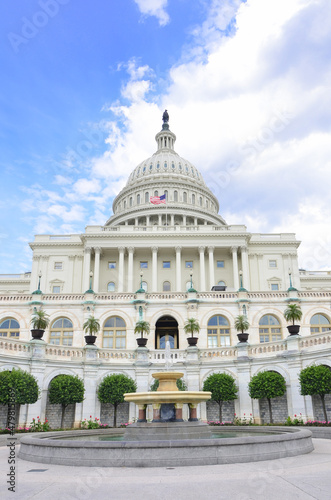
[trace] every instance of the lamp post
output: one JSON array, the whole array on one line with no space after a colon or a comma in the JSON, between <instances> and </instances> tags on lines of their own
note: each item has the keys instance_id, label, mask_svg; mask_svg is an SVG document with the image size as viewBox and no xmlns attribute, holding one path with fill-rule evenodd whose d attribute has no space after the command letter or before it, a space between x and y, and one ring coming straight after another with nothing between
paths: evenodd
<instances>
[{"instance_id":1,"label":"lamp post","mask_svg":"<svg viewBox=\"0 0 331 500\"><path fill-rule=\"evenodd\" d=\"M42 273L43 272L39 271L38 278L39 278L38 283L38 291L40 291L40 287L41 281Z\"/></svg>"}]
</instances>

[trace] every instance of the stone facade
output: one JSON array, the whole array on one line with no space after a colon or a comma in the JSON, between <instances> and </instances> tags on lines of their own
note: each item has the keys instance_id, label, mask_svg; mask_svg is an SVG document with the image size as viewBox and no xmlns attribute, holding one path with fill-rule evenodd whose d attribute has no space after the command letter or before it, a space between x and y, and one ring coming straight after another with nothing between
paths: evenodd
<instances>
[{"instance_id":1,"label":"stone facade","mask_svg":"<svg viewBox=\"0 0 331 500\"><path fill-rule=\"evenodd\" d=\"M103 226L87 226L84 233L67 235L37 235L30 245L33 252L31 273L0 277L0 370L20 367L32 373L37 379L42 392L38 402L22 409L21 422L29 422L38 415L43 419L48 415L55 426L60 416L47 403L47 391L51 379L62 373L77 375L84 379L86 391L84 402L76 405L75 415L67 418L76 425L86 417L111 419L111 413L101 408L96 395L98 385L105 375L122 373L136 380L139 391L147 391L153 382L152 373L165 368L164 345L169 339L175 370L183 372L189 390L201 390L205 379L213 372L223 372L232 375L238 383L239 397L224 414L227 420L235 412L242 420L251 414L257 423L264 419L264 407L248 397L248 384L251 377L262 370L275 370L285 378L287 389L286 399L275 410L277 419L302 413L304 419L314 418L312 398L300 396L298 376L301 369L317 362L331 367L331 271L299 270L297 252L300 243L293 234L251 234L244 225L228 225L219 213L219 202L207 186L197 168L174 151L175 136L166 126L156 135L157 151L133 170L126 185L113 201L113 213ZM49 314L50 324L41 343L31 341L30 320L33 312L41 308ZM288 304L299 303L303 312L299 336L289 338L283 314ZM94 349L85 347L83 324L92 314L100 321L101 329ZM139 318L150 322L147 350L137 349L134 327ZM196 318L200 325L198 348L188 348L184 325L188 318ZM239 344L234 323L238 314L245 314L250 324L248 344ZM213 404L201 404L198 415L205 420L215 414ZM150 200L166 194L167 203L153 204ZM136 407L129 405L129 416L131 420L137 417ZM128 420L127 408L119 420Z\"/></svg>"}]
</instances>

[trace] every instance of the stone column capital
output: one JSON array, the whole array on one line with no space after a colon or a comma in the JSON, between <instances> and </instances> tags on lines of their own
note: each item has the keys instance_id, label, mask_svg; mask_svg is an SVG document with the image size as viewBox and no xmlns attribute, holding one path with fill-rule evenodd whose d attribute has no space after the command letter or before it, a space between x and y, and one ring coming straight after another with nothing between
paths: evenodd
<instances>
[{"instance_id":1,"label":"stone column capital","mask_svg":"<svg viewBox=\"0 0 331 500\"><path fill-rule=\"evenodd\" d=\"M86 254L91 254L92 248L90 247L85 247L84 252Z\"/></svg>"},{"instance_id":2,"label":"stone column capital","mask_svg":"<svg viewBox=\"0 0 331 500\"><path fill-rule=\"evenodd\" d=\"M247 245L243 245L240 247L241 251L242 252L247 252Z\"/></svg>"},{"instance_id":3,"label":"stone column capital","mask_svg":"<svg viewBox=\"0 0 331 500\"><path fill-rule=\"evenodd\" d=\"M238 251L238 247L236 246L231 246L231 251L232 253L236 253Z\"/></svg>"},{"instance_id":4,"label":"stone column capital","mask_svg":"<svg viewBox=\"0 0 331 500\"><path fill-rule=\"evenodd\" d=\"M127 246L128 252L129 254L133 254L135 249L133 248L135 247L130 247L132 246L128 247Z\"/></svg>"},{"instance_id":5,"label":"stone column capital","mask_svg":"<svg viewBox=\"0 0 331 500\"><path fill-rule=\"evenodd\" d=\"M121 246L119 248L118 246L118 250L120 253L124 253L125 249L125 247Z\"/></svg>"},{"instance_id":6,"label":"stone column capital","mask_svg":"<svg viewBox=\"0 0 331 500\"><path fill-rule=\"evenodd\" d=\"M181 252L182 248L181 246L176 246L175 249L177 253Z\"/></svg>"},{"instance_id":7,"label":"stone column capital","mask_svg":"<svg viewBox=\"0 0 331 500\"><path fill-rule=\"evenodd\" d=\"M152 246L154 247L150 247L152 248L152 252L155 253L159 252L158 251L158 247L156 246Z\"/></svg>"},{"instance_id":8,"label":"stone column capital","mask_svg":"<svg viewBox=\"0 0 331 500\"><path fill-rule=\"evenodd\" d=\"M199 246L199 251L200 253L204 253L205 249L205 247L203 246Z\"/></svg>"},{"instance_id":9,"label":"stone column capital","mask_svg":"<svg viewBox=\"0 0 331 500\"><path fill-rule=\"evenodd\" d=\"M208 250L210 254L211 253L215 250L215 246L208 246Z\"/></svg>"},{"instance_id":10,"label":"stone column capital","mask_svg":"<svg viewBox=\"0 0 331 500\"><path fill-rule=\"evenodd\" d=\"M102 252L102 248L97 246L98 247L94 247L94 250L95 254L101 254Z\"/></svg>"}]
</instances>

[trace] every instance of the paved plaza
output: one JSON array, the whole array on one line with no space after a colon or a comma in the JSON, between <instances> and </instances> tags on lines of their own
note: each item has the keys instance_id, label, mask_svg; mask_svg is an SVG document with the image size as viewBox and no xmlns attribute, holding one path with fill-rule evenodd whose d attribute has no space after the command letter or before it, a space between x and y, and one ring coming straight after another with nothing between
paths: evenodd
<instances>
[{"instance_id":1,"label":"paved plaza","mask_svg":"<svg viewBox=\"0 0 331 500\"><path fill-rule=\"evenodd\" d=\"M311 453L303 456L263 462L195 467L157 468L101 468L73 467L54 465L46 465L18 460L17 465L17 485L15 493L8 492L6 482L6 475L9 471L8 458L8 448L0 447L1 476L0 481L0 498L3 500L16 498L20 500L32 499L37 500L51 499L72 500L107 500L195 500L214 499L253 500L263 499L274 500L304 500L313 499L324 500L331 499L331 440L313 439L315 450Z\"/></svg>"}]
</instances>

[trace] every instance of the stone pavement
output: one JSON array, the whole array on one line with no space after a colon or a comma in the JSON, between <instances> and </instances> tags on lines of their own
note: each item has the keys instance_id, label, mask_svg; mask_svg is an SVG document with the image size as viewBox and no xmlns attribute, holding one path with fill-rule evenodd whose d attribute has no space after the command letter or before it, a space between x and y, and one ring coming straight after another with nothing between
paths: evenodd
<instances>
[{"instance_id":1,"label":"stone pavement","mask_svg":"<svg viewBox=\"0 0 331 500\"><path fill-rule=\"evenodd\" d=\"M21 500L31 499L36 500L91 500L215 500L306 500L310 499L331 500L331 440L321 439L313 439L315 450L309 454L297 457L262 462L195 467L157 468L102 468L72 467L56 465L46 465L18 460L16 464L17 484L15 493L8 491L6 483L9 466L8 462L9 448L0 447L0 500L14 499Z\"/></svg>"}]
</instances>

